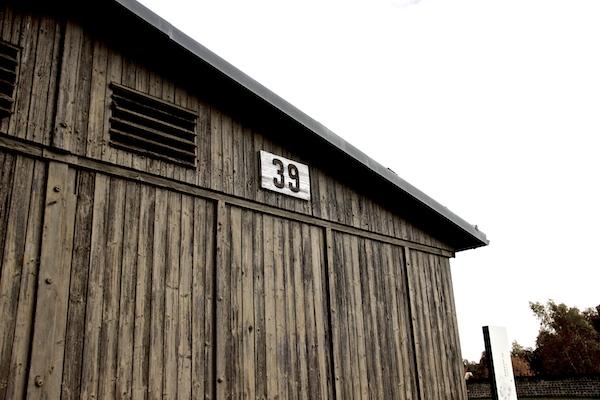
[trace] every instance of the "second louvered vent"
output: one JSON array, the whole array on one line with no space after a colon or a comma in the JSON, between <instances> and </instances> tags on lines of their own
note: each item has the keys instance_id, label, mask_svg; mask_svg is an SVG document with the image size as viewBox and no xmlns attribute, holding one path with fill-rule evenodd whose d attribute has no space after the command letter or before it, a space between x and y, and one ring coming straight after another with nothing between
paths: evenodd
<instances>
[{"instance_id":1,"label":"second louvered vent","mask_svg":"<svg viewBox=\"0 0 600 400\"><path fill-rule=\"evenodd\" d=\"M0 119L10 115L12 112L14 100L14 95L17 78L19 51L16 47L0 40Z\"/></svg>"},{"instance_id":2,"label":"second louvered vent","mask_svg":"<svg viewBox=\"0 0 600 400\"><path fill-rule=\"evenodd\" d=\"M111 145L118 148L192 168L196 166L196 134L195 129L197 116L195 112L115 83L111 83L112 95L112 112L110 120L110 141Z\"/></svg>"}]
</instances>

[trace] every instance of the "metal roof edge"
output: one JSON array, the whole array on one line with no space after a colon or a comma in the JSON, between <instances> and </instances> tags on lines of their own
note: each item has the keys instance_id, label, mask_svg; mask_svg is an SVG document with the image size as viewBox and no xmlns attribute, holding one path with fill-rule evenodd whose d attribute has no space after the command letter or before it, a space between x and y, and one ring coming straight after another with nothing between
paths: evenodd
<instances>
[{"instance_id":1,"label":"metal roof edge","mask_svg":"<svg viewBox=\"0 0 600 400\"><path fill-rule=\"evenodd\" d=\"M140 3L134 0L113 0L169 37L173 41L237 83L313 132L336 148L340 150L418 201L480 242L480 246L488 245L489 241L484 233L397 175L324 126L231 64L178 29L158 15Z\"/></svg>"}]
</instances>

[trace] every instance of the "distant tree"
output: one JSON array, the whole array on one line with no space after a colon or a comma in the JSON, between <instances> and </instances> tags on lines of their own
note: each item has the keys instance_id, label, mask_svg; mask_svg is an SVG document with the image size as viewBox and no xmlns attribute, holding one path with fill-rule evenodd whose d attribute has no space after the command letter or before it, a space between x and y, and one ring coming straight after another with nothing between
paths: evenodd
<instances>
[{"instance_id":1,"label":"distant tree","mask_svg":"<svg viewBox=\"0 0 600 400\"><path fill-rule=\"evenodd\" d=\"M530 348L526 348L521 345L516 341L512 342L511 352L511 356L514 357L520 357L525 359L529 359L533 350Z\"/></svg>"},{"instance_id":2,"label":"distant tree","mask_svg":"<svg viewBox=\"0 0 600 400\"><path fill-rule=\"evenodd\" d=\"M515 376L533 376L534 373L530 365L530 360L532 356L533 350L529 348L525 348L514 341L512 345L511 354L511 359L513 367L513 372ZM489 379L488 358L485 350L481 355L479 362L474 362L466 360L463 361L465 369L465 373L470 373L470 378L475 379Z\"/></svg>"},{"instance_id":3,"label":"distant tree","mask_svg":"<svg viewBox=\"0 0 600 400\"><path fill-rule=\"evenodd\" d=\"M535 374L530 365L525 359L517 357L511 357L512 365L513 369L513 373L515 377L519 377L534 376Z\"/></svg>"},{"instance_id":4,"label":"distant tree","mask_svg":"<svg viewBox=\"0 0 600 400\"><path fill-rule=\"evenodd\" d=\"M600 332L597 327L599 323L599 307L595 310L589 309L583 313L575 307L569 307L564 304L557 304L551 300L545 305L538 303L530 303L531 309L540 322L540 330L536 342L536 348L531 355L531 366L536 373L546 376L574 376L588 374L600 374Z\"/></svg>"},{"instance_id":5,"label":"distant tree","mask_svg":"<svg viewBox=\"0 0 600 400\"><path fill-rule=\"evenodd\" d=\"M587 309L582 312L577 308L555 303L551 300L545 304L537 303L530 303L530 307L534 314L540 320L540 329L536 342L536 349L524 348L515 341L512 345L511 354L514 376L531 376L538 375L554 377L600 374L600 305ZM471 377L477 379L487 379L489 375L487 364L487 356L484 350L478 363L473 361L463 360L465 371Z\"/></svg>"},{"instance_id":6,"label":"distant tree","mask_svg":"<svg viewBox=\"0 0 600 400\"><path fill-rule=\"evenodd\" d=\"M463 360L464 365L465 369L465 373L470 373L470 378L475 379L487 379L489 376L487 365L487 358L485 350L481 356L479 362L472 362L467 360Z\"/></svg>"},{"instance_id":7,"label":"distant tree","mask_svg":"<svg viewBox=\"0 0 600 400\"><path fill-rule=\"evenodd\" d=\"M586 319L593 326L596 331L600 334L600 305L599 305L594 308L589 308L584 311L583 314Z\"/></svg>"},{"instance_id":8,"label":"distant tree","mask_svg":"<svg viewBox=\"0 0 600 400\"><path fill-rule=\"evenodd\" d=\"M514 376L534 376L535 374L531 366L531 360L533 356L533 350L530 348L525 348L519 344L514 340L512 344L511 355L511 359L513 368L513 372Z\"/></svg>"}]
</instances>

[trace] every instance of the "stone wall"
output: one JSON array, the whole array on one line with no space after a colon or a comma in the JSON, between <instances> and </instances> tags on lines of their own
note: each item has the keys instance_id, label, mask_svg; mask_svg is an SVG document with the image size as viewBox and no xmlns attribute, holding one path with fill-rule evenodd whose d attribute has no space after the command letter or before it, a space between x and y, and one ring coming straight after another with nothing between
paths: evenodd
<instances>
[{"instance_id":1,"label":"stone wall","mask_svg":"<svg viewBox=\"0 0 600 400\"><path fill-rule=\"evenodd\" d=\"M558 379L551 379L523 377L518 377L515 379L518 398L521 400L528 399L545 400L562 399L560 400L600 399L600 376L593 377L572 378ZM485 380L468 380L467 385L468 397L470 400L479 399L491 399L490 383Z\"/></svg>"}]
</instances>

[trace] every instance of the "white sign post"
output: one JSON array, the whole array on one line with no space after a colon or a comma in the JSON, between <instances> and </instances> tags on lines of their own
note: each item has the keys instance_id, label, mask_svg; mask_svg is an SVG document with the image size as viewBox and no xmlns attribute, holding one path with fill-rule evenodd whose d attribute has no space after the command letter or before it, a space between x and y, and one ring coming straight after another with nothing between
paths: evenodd
<instances>
[{"instance_id":1,"label":"white sign post","mask_svg":"<svg viewBox=\"0 0 600 400\"><path fill-rule=\"evenodd\" d=\"M261 185L262 188L270 190L305 200L310 200L310 186L309 169L307 165L279 156L260 150L260 163Z\"/></svg>"},{"instance_id":2,"label":"white sign post","mask_svg":"<svg viewBox=\"0 0 600 400\"><path fill-rule=\"evenodd\" d=\"M495 400L517 400L516 390L510 352L510 344L508 340L506 329L502 327L497 327L485 326L483 329L486 353L488 360L488 366L490 374L492 390L492 398Z\"/></svg>"}]
</instances>

